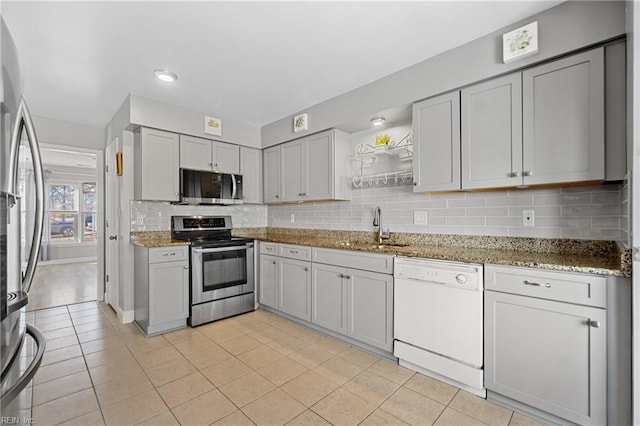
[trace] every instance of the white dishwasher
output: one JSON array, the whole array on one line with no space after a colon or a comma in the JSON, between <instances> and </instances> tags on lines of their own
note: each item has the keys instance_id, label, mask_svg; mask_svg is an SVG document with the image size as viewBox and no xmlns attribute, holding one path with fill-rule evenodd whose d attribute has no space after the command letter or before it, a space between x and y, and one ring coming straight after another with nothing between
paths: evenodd
<instances>
[{"instance_id":1,"label":"white dishwasher","mask_svg":"<svg viewBox=\"0 0 640 426\"><path fill-rule=\"evenodd\" d=\"M396 257L394 268L394 355L398 357L401 365L449 383L485 398L483 367L483 265L400 257Z\"/></svg>"}]
</instances>

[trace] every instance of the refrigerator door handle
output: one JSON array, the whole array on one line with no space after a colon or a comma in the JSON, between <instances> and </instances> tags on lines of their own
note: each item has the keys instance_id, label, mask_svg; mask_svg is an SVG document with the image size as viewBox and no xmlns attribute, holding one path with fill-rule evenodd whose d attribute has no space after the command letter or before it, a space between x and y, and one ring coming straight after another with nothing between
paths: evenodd
<instances>
[{"instance_id":1,"label":"refrigerator door handle","mask_svg":"<svg viewBox=\"0 0 640 426\"><path fill-rule=\"evenodd\" d=\"M12 401L27 385L30 382L37 371L42 361L46 345L46 340L42 333L35 327L27 323L26 329L26 333L32 336L36 343L37 347L37 351L31 363L15 383L0 396L0 406L4 406Z\"/></svg>"},{"instance_id":2,"label":"refrigerator door handle","mask_svg":"<svg viewBox=\"0 0 640 426\"><path fill-rule=\"evenodd\" d=\"M24 98L21 98L16 117L11 144L11 160L10 167L13 167L9 174L9 192L16 192L20 142L22 137L22 128L26 129L29 146L34 168L35 192L35 207L34 230L32 243L26 269L23 277L22 288L24 292L28 293L32 283L39 254L44 222L44 186L42 162L36 134L31 115L29 111Z\"/></svg>"}]
</instances>

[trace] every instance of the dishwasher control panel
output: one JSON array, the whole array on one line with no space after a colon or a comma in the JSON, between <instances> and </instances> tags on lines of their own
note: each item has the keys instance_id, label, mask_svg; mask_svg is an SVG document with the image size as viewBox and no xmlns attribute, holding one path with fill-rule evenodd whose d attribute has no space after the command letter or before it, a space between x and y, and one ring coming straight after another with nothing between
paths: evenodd
<instances>
[{"instance_id":1,"label":"dishwasher control panel","mask_svg":"<svg viewBox=\"0 0 640 426\"><path fill-rule=\"evenodd\" d=\"M427 283L438 284L471 290L483 290L483 265L479 264L470 264L458 262L451 262L423 259L397 257L395 261L394 270L394 277L399 278L420 281Z\"/></svg>"}]
</instances>

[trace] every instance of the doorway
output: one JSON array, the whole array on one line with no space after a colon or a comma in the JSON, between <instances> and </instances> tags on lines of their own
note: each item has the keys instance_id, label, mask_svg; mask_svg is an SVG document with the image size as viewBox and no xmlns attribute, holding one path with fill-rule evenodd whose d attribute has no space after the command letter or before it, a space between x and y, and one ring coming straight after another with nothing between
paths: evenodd
<instances>
[{"instance_id":1,"label":"doorway","mask_svg":"<svg viewBox=\"0 0 640 426\"><path fill-rule=\"evenodd\" d=\"M101 151L71 147L42 144L40 148L44 171L45 191L45 215L40 256L29 298L29 311L89 301L103 300L104 284L100 278L101 238L103 184L102 171L103 155ZM28 205L24 214L29 215Z\"/></svg>"}]
</instances>

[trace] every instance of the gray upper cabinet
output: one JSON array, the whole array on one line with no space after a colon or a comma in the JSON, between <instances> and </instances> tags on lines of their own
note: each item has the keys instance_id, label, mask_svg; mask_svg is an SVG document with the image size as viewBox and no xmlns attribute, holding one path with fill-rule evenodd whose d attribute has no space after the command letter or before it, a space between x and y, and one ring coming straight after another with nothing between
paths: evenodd
<instances>
[{"instance_id":1,"label":"gray upper cabinet","mask_svg":"<svg viewBox=\"0 0 640 426\"><path fill-rule=\"evenodd\" d=\"M522 72L523 102L523 182L527 185L597 180L604 180L604 98L604 48L599 48L526 70Z\"/></svg>"},{"instance_id":2,"label":"gray upper cabinet","mask_svg":"<svg viewBox=\"0 0 640 426\"><path fill-rule=\"evenodd\" d=\"M262 150L244 147L240 147L240 173L243 177L243 194L245 203L258 204L262 202Z\"/></svg>"},{"instance_id":3,"label":"gray upper cabinet","mask_svg":"<svg viewBox=\"0 0 640 426\"><path fill-rule=\"evenodd\" d=\"M350 150L350 134L337 130L330 130L264 150L265 180L265 189L264 199L265 203L299 201L326 200L349 200L349 179L347 175L347 161ZM279 164L279 173L270 169ZM276 151L280 153L279 160L274 158Z\"/></svg>"},{"instance_id":4,"label":"gray upper cabinet","mask_svg":"<svg viewBox=\"0 0 640 426\"><path fill-rule=\"evenodd\" d=\"M522 112L521 73L516 73L465 88L461 92L462 115L461 120L462 142L462 189L469 189L516 186L521 184L522 156Z\"/></svg>"},{"instance_id":5,"label":"gray upper cabinet","mask_svg":"<svg viewBox=\"0 0 640 426\"><path fill-rule=\"evenodd\" d=\"M276 203L282 201L281 182L280 172L281 170L280 163L281 147L280 145L263 150L263 185L264 189L263 196L264 203Z\"/></svg>"},{"instance_id":6,"label":"gray upper cabinet","mask_svg":"<svg viewBox=\"0 0 640 426\"><path fill-rule=\"evenodd\" d=\"M135 132L134 139L134 195L136 200L179 201L179 149L178 134L152 129L142 128Z\"/></svg>"},{"instance_id":7,"label":"gray upper cabinet","mask_svg":"<svg viewBox=\"0 0 640 426\"><path fill-rule=\"evenodd\" d=\"M236 145L226 143L207 139L181 135L180 138L180 167L189 169L220 172L224 173L239 174L240 168L240 147Z\"/></svg>"},{"instance_id":8,"label":"gray upper cabinet","mask_svg":"<svg viewBox=\"0 0 640 426\"><path fill-rule=\"evenodd\" d=\"M461 189L460 162L460 91L456 91L422 101L413 105L413 126L414 148L413 166L414 174L414 192L427 192L457 190Z\"/></svg>"},{"instance_id":9,"label":"gray upper cabinet","mask_svg":"<svg viewBox=\"0 0 640 426\"><path fill-rule=\"evenodd\" d=\"M284 200L298 200L303 198L305 194L302 189L306 187L306 165L307 161L306 148L306 143L304 139L288 143L282 145L281 150L281 161L282 195Z\"/></svg>"}]
</instances>

